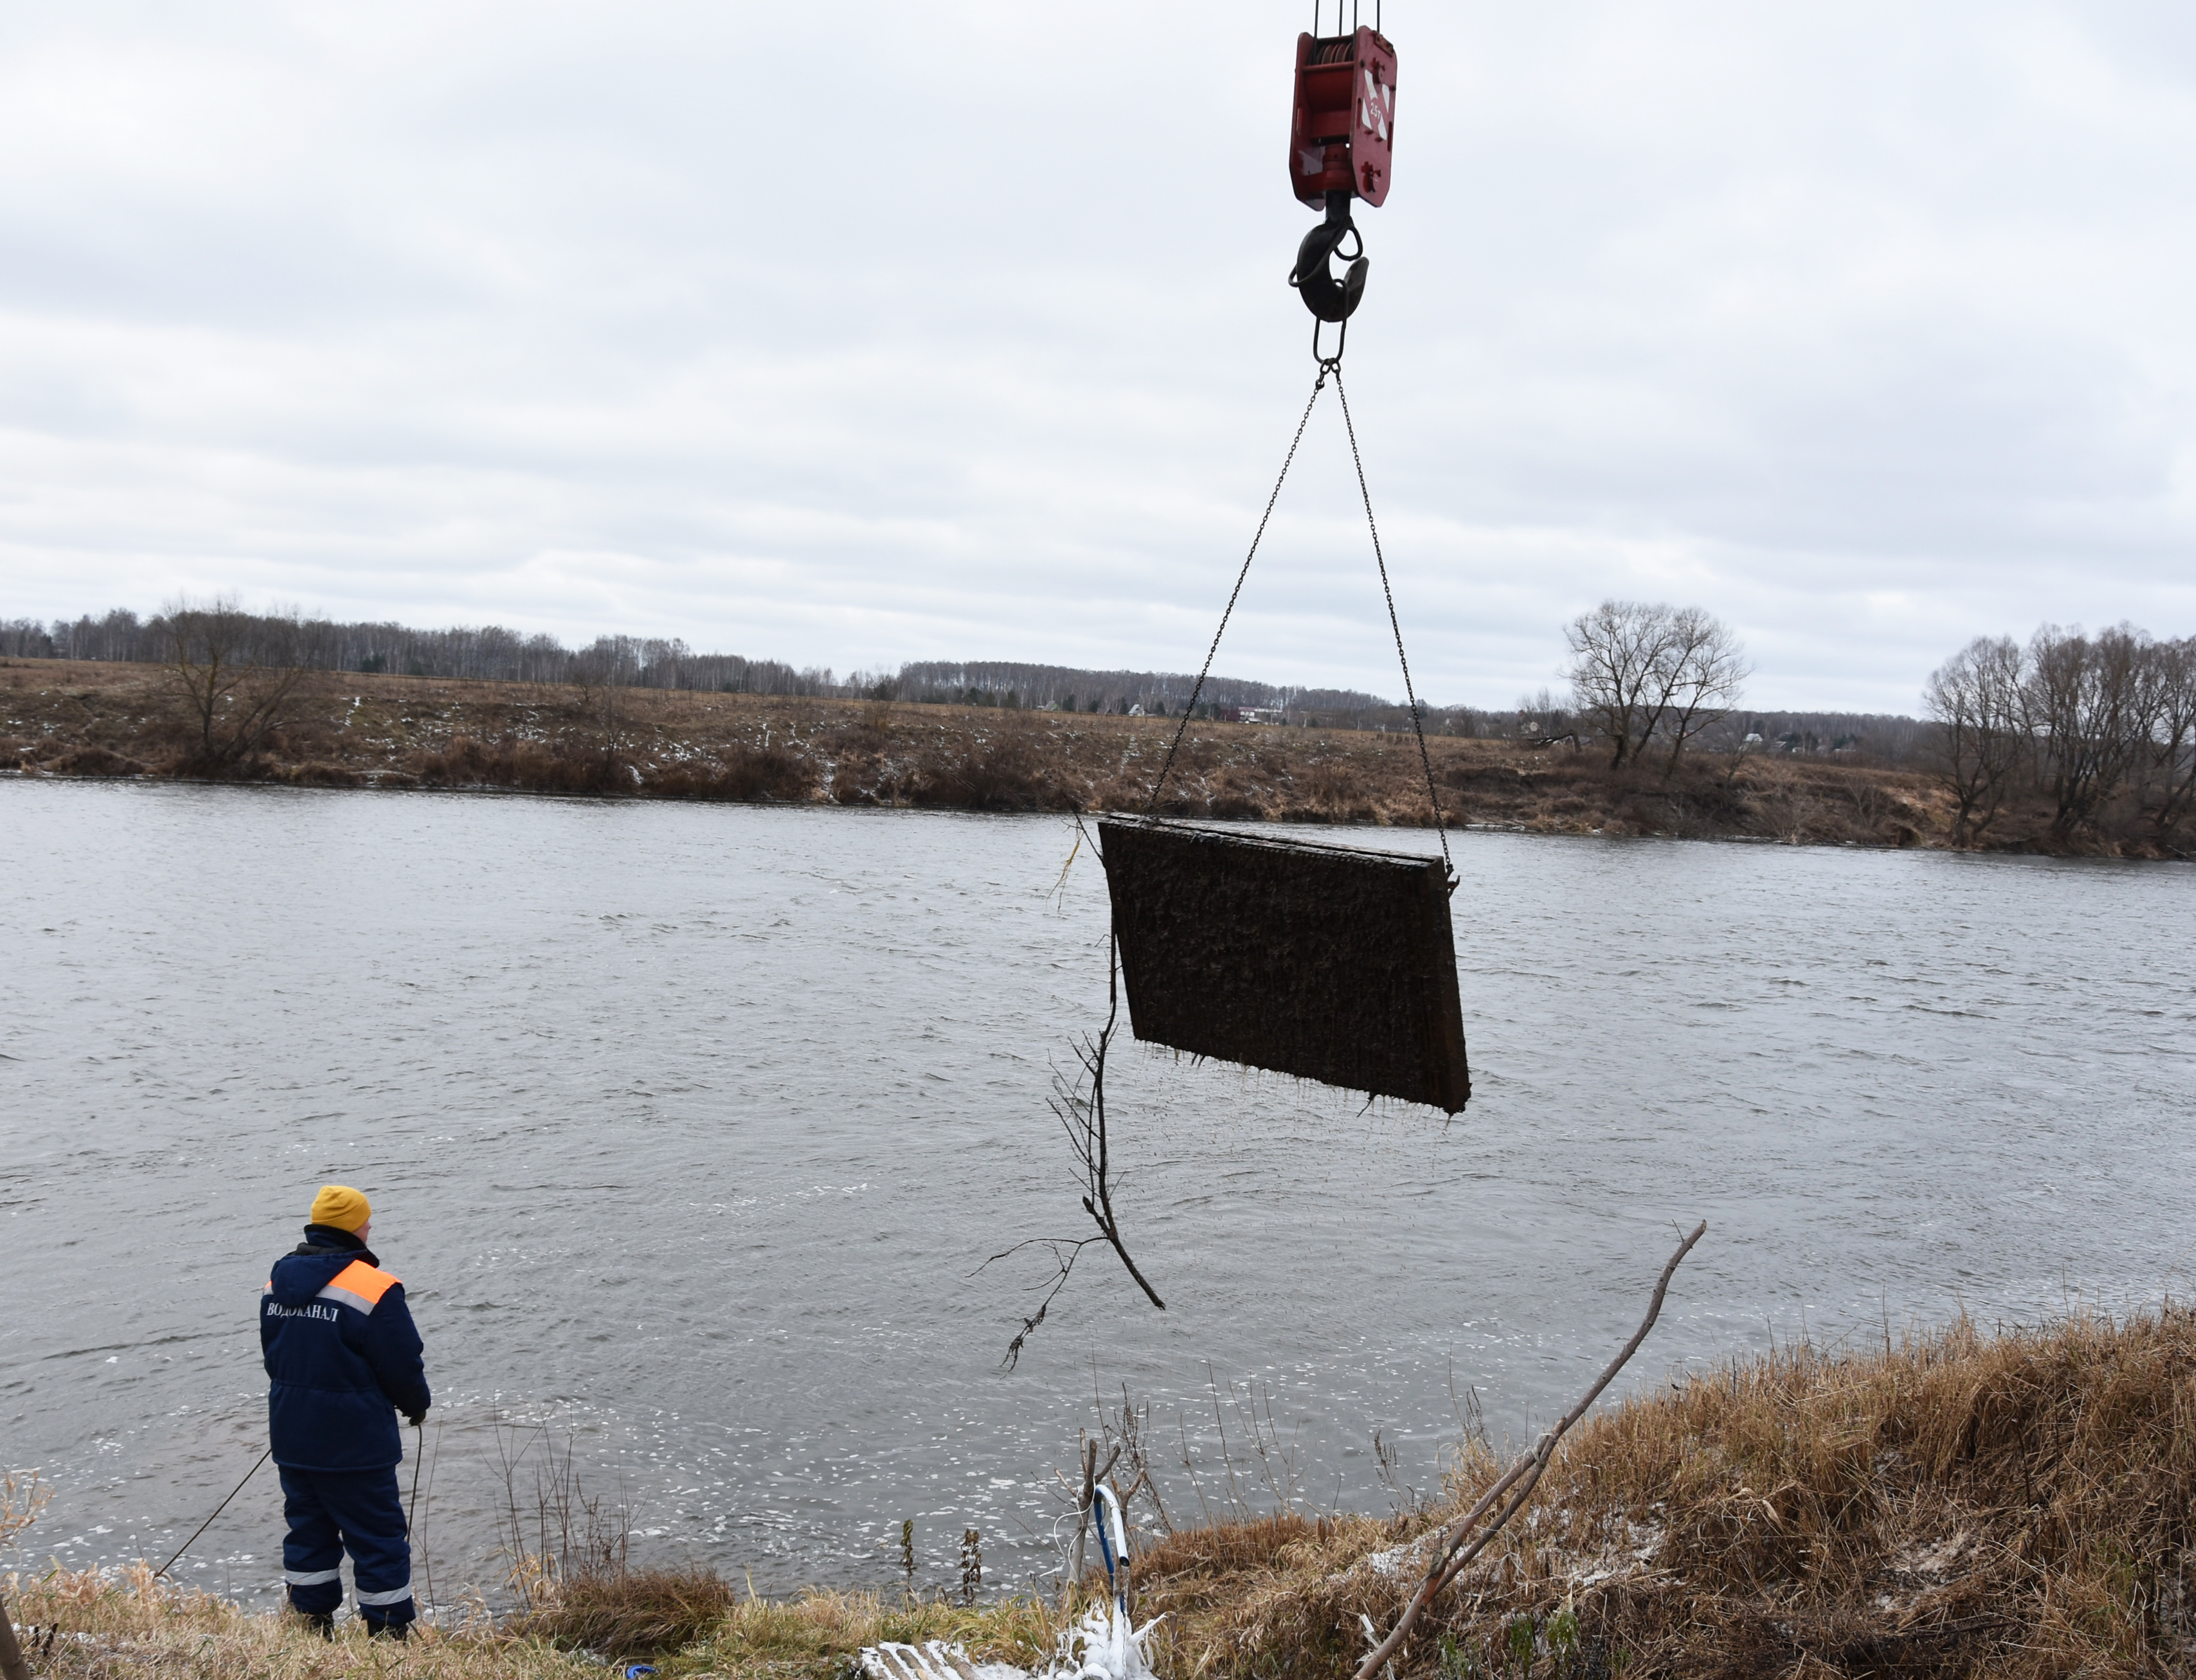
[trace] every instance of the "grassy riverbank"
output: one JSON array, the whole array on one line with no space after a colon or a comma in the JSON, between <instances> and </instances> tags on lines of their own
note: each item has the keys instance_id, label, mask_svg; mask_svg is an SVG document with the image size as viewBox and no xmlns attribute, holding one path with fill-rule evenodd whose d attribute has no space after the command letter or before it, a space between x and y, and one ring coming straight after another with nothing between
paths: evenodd
<instances>
[{"instance_id":1,"label":"grassy riverbank","mask_svg":"<svg viewBox=\"0 0 2196 1680\"><path fill-rule=\"evenodd\" d=\"M1850 1676L2132 1677L2196 1672L2196 1313L2176 1308L2116 1324L2089 1318L1989 1336L1966 1325L1869 1352L1795 1351L1702 1373L1603 1412L1574 1432L1524 1514L1442 1600L1396 1665L1397 1676ZM1465 1445L1439 1498L1391 1518L1292 1514L1187 1530L1157 1543L1136 1563L1139 1619L1165 1614L1152 1651L1167 1680L1346 1676L1366 1645L1361 1617L1390 1625L1423 1562L1419 1548L1499 1472L1483 1444ZM56 1676L137 1675L164 1669L220 1677L396 1671L396 1653L356 1639L330 1648L269 1617L151 1586L142 1573L121 1579L58 1575L19 1586L18 1619L61 1626L46 1671ZM957 1638L975 1655L1030 1665L1051 1645L1057 1618L1028 1599L972 1609L857 1594L812 1594L789 1602L730 1600L658 1663L669 1677L837 1677L860 1646L881 1639ZM424 1636L402 1654L407 1676L485 1680L598 1672L541 1636L588 1631L604 1654L627 1654L604 1617L647 1612L646 1581L603 1584L538 1619L531 1634L488 1625Z\"/></svg>"},{"instance_id":2,"label":"grassy riverbank","mask_svg":"<svg viewBox=\"0 0 2196 1680\"><path fill-rule=\"evenodd\" d=\"M281 703L278 725L250 753L209 760L204 721L192 719L162 667L91 661L0 661L0 764L33 776L217 776L300 785L470 788L685 799L1035 811L1143 808L1176 725L1170 719L936 706L307 673ZM1666 777L1659 766L1613 774L1598 752L1435 736L1427 743L1448 821L1549 833L1741 837L1796 843L1945 846L1950 836L1946 798L1927 776L1823 759L1695 755ZM1163 807L1181 817L1307 823L1424 825L1432 820L1415 744L1407 734L1197 722L1190 725Z\"/></svg>"}]
</instances>

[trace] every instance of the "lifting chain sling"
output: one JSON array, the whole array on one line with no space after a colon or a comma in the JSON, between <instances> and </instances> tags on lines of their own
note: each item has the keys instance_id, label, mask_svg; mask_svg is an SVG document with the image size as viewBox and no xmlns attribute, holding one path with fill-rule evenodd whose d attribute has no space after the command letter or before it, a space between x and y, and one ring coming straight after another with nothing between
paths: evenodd
<instances>
[{"instance_id":1,"label":"lifting chain sling","mask_svg":"<svg viewBox=\"0 0 2196 1680\"><path fill-rule=\"evenodd\" d=\"M1316 5L1313 32L1298 38L1289 170L1297 197L1326 214L1303 241L1288 279L1314 316L1315 384L1148 800L1145 816L1154 818L1190 720L1314 409L1330 378L1334 384L1368 526L1449 889L1454 891L1455 873L1418 701L1342 373L1349 320L1361 301L1368 265L1349 205L1358 197L1377 207L1387 196L1392 154L1396 55L1377 24L1341 32L1338 0L1336 35L1321 38ZM1322 333L1330 323L1338 329L1332 354L1322 349ZM1339 279L1331 270L1335 259L1349 265Z\"/></svg>"}]
</instances>

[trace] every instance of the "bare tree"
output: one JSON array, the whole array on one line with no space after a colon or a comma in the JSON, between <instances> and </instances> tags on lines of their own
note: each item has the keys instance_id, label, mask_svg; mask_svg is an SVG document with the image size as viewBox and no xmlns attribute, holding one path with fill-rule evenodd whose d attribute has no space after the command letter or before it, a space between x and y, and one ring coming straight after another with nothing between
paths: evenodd
<instances>
[{"instance_id":1,"label":"bare tree","mask_svg":"<svg viewBox=\"0 0 2196 1680\"><path fill-rule=\"evenodd\" d=\"M2094 828L2099 813L2147 758L2153 745L2158 706L2158 668L2148 633L2124 624L2091 637L2050 624L2040 627L2030 643L2026 696L2030 731L2036 738L2046 787L2056 806L2051 832L2062 838L2080 828Z\"/></svg>"},{"instance_id":2,"label":"bare tree","mask_svg":"<svg viewBox=\"0 0 2196 1680\"><path fill-rule=\"evenodd\" d=\"M1575 708L1591 719L1613 743L1612 769L1633 758L1660 723L1664 690L1662 665L1671 609L1657 605L1609 600L1566 626L1565 636L1573 657L1566 673L1572 684Z\"/></svg>"},{"instance_id":3,"label":"bare tree","mask_svg":"<svg viewBox=\"0 0 2196 1680\"><path fill-rule=\"evenodd\" d=\"M602 638L590 649L572 656L568 678L574 690L571 708L575 734L600 756L592 778L599 791L620 792L618 776L626 731L619 705L619 683L628 676L621 660L621 650L610 638Z\"/></svg>"},{"instance_id":4,"label":"bare tree","mask_svg":"<svg viewBox=\"0 0 2196 1680\"><path fill-rule=\"evenodd\" d=\"M1748 671L1736 635L1700 608L1675 609L1665 604L1609 600L1564 627L1571 657L1566 673L1572 685L1575 708L1595 724L1613 744L1611 769L1643 758L1650 742L1663 736L1672 743L1664 775L1673 773L1686 742L1730 713Z\"/></svg>"},{"instance_id":5,"label":"bare tree","mask_svg":"<svg viewBox=\"0 0 2196 1680\"><path fill-rule=\"evenodd\" d=\"M1956 801L1953 842L1962 846L1978 841L2013 792L2026 760L2030 745L2025 708L2026 660L2020 648L2009 637L1979 637L1933 673L1922 695L1926 711L1939 729L1938 770Z\"/></svg>"},{"instance_id":6,"label":"bare tree","mask_svg":"<svg viewBox=\"0 0 2196 1680\"><path fill-rule=\"evenodd\" d=\"M1729 627L1700 608L1684 608L1671 615L1664 655L1666 678L1662 709L1661 732L1671 742L1664 772L1666 780L1674 773L1686 742L1727 716L1737 703L1749 671L1740 642Z\"/></svg>"},{"instance_id":7,"label":"bare tree","mask_svg":"<svg viewBox=\"0 0 2196 1680\"><path fill-rule=\"evenodd\" d=\"M2141 807L2161 841L2170 845L2179 824L2196 801L2196 637L2150 643L2146 655L2150 663L2147 738L2141 742L2134 774L2138 784Z\"/></svg>"},{"instance_id":8,"label":"bare tree","mask_svg":"<svg viewBox=\"0 0 2196 1680\"><path fill-rule=\"evenodd\" d=\"M298 626L294 618L246 614L233 597L217 597L202 605L182 599L170 604L161 620L170 688L180 696L194 736L190 765L205 774L229 774L257 752L279 725L283 708L303 675L297 644Z\"/></svg>"}]
</instances>

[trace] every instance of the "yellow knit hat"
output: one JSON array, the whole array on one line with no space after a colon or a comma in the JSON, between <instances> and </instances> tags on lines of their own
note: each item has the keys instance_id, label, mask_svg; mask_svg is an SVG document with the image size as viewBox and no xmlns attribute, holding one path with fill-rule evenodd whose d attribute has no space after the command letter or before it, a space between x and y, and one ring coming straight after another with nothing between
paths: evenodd
<instances>
[{"instance_id":1,"label":"yellow knit hat","mask_svg":"<svg viewBox=\"0 0 2196 1680\"><path fill-rule=\"evenodd\" d=\"M310 1224L332 1227L354 1233L368 1222L372 1210L368 1198L360 1190L346 1186L330 1184L322 1186L313 1201L309 1219Z\"/></svg>"}]
</instances>

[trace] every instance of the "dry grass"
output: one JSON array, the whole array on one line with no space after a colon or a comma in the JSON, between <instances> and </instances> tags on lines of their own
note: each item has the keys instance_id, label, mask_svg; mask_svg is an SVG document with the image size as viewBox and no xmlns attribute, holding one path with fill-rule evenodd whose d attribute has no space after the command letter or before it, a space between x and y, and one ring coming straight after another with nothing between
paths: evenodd
<instances>
[{"instance_id":1,"label":"dry grass","mask_svg":"<svg viewBox=\"0 0 2196 1680\"><path fill-rule=\"evenodd\" d=\"M8 1580L8 1595L33 1672L62 1680L104 1680L105 1677L185 1674L207 1680L338 1680L338 1676L405 1676L407 1680L569 1680L603 1674L598 1666L538 1638L514 1637L496 1631L481 1616L471 1629L449 1633L419 1626L404 1644L369 1641L356 1621L349 1622L331 1643L292 1616L251 1614L217 1597L153 1581L149 1564L117 1573L54 1572L37 1579ZM49 1647L42 1639L48 1629L56 1630Z\"/></svg>"},{"instance_id":2,"label":"dry grass","mask_svg":"<svg viewBox=\"0 0 2196 1680\"><path fill-rule=\"evenodd\" d=\"M713 1571L692 1566L682 1568L647 1568L583 1572L540 1593L535 1608L511 1625L512 1631L610 1654L651 1657L684 1648L718 1625L732 1608L734 1599L729 1583Z\"/></svg>"},{"instance_id":3,"label":"dry grass","mask_svg":"<svg viewBox=\"0 0 2196 1680\"><path fill-rule=\"evenodd\" d=\"M679 1672L714 1672L728 1676L801 1677L803 1680L837 1680L862 1647L887 1641L914 1645L937 1639L962 1644L975 1660L1006 1662L1029 1669L1050 1658L1061 1624L1046 1605L1024 1596L978 1607L859 1592L811 1592L789 1601L753 1600L738 1603L714 1636L684 1652L677 1666Z\"/></svg>"},{"instance_id":4,"label":"dry grass","mask_svg":"<svg viewBox=\"0 0 2196 1680\"><path fill-rule=\"evenodd\" d=\"M2196 1661L2196 1314L2176 1309L2117 1325L2093 1317L1990 1337L1966 1324L1873 1354L1827 1357L1801 1348L1609 1411L1576 1430L1519 1523L1442 1600L1396 1666L1399 1673L1524 1673L1515 1654L1530 1646L1532 1675L1956 1675L2014 1677L2188 1674ZM1424 1563L1417 1543L1499 1473L1492 1455L1465 1452L1437 1510L1388 1522L1276 1523L1257 1534L1176 1536L1139 1566L1147 1608L1171 1610L1173 1672L1344 1676L1366 1648L1359 1616L1390 1626Z\"/></svg>"},{"instance_id":5,"label":"dry grass","mask_svg":"<svg viewBox=\"0 0 2196 1680\"><path fill-rule=\"evenodd\" d=\"M52 1489L37 1469L22 1471L9 1471L0 1477L0 1547L12 1544L17 1535L33 1523L52 1496Z\"/></svg>"},{"instance_id":6,"label":"dry grass","mask_svg":"<svg viewBox=\"0 0 2196 1680\"><path fill-rule=\"evenodd\" d=\"M583 691L575 688L316 673L301 681L283 726L240 776L302 785L468 788L699 800L1034 811L1143 809L1176 725L1169 719L646 690ZM1790 759L1689 759L1667 780L1656 770L1611 773L1602 754L1437 736L1428 742L1448 820L1548 833L1742 836L1797 843L1947 845L1950 819L1944 795L1923 776L1843 764ZM1415 744L1407 735L1201 723L1191 725L1161 809L1199 818L1415 826L1432 820ZM192 761L183 720L157 668L103 662L0 662L0 761L35 775L183 775Z\"/></svg>"},{"instance_id":7,"label":"dry grass","mask_svg":"<svg viewBox=\"0 0 2196 1680\"><path fill-rule=\"evenodd\" d=\"M1803 1348L1727 1368L1605 1412L1574 1431L1524 1515L1431 1611L1395 1666L1398 1680L1417 1677L1806 1676L2135 1677L2196 1673L2196 1313L2171 1308L2117 1323L2093 1316L1988 1336L1966 1324L1875 1351L1829 1356ZM1498 1474L1494 1457L1476 1446L1460 1453L1442 1497L1428 1509L1391 1519L1281 1515L1176 1533L1137 1560L1138 1619L1166 1613L1152 1654L1170 1679L1349 1675L1367 1646L1362 1621L1390 1626L1423 1564L1418 1545ZM641 1571L623 1592L576 1591L564 1605L498 1630L477 1613L465 1630L417 1634L402 1666L431 1680L500 1680L596 1671L551 1644L549 1632L615 1656L692 1641L660 1659L665 1675L838 1677L865 1643L958 1640L979 1658L1032 1666L1053 1650L1061 1621L1027 1598L976 1608L854 1592L736 1602L714 1577ZM20 1585L18 1619L63 1628L45 1672L64 1676L172 1671L289 1679L396 1669L398 1653L349 1633L330 1648L287 1621L152 1583L143 1567L120 1578L61 1573Z\"/></svg>"},{"instance_id":8,"label":"dry grass","mask_svg":"<svg viewBox=\"0 0 2196 1680\"><path fill-rule=\"evenodd\" d=\"M405 1680L563 1680L604 1674L603 1660L650 1658L667 1677L708 1674L840 1680L864 1644L948 1640L962 1644L978 1659L1034 1666L1051 1653L1060 1624L1046 1607L1023 1597L979 1608L855 1592L811 1592L790 1600L735 1600L722 1579L696 1572L643 1571L623 1593L582 1590L570 1598L571 1619L558 1626L553 1610L500 1625L479 1611L456 1631L416 1625L404 1645L368 1640L357 1623L348 1621L331 1644L292 1616L249 1613L217 1597L152 1581L149 1565L118 1573L62 1572L4 1584L37 1672L62 1680L170 1672L219 1680L329 1680L345 1675L405 1676ZM669 1643L670 1623L707 1608L708 1615L688 1636ZM48 1628L59 1630L49 1648L38 1642Z\"/></svg>"}]
</instances>

